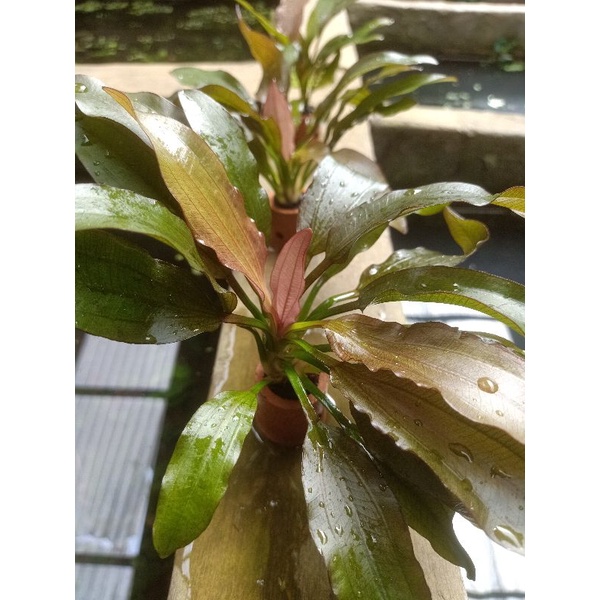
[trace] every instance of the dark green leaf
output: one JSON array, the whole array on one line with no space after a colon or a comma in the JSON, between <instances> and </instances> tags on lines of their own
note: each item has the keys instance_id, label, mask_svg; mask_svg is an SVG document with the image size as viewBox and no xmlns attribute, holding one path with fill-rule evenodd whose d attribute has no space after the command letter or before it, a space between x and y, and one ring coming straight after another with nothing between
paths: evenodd
<instances>
[{"instance_id":1,"label":"dark green leaf","mask_svg":"<svg viewBox=\"0 0 600 600\"><path fill-rule=\"evenodd\" d=\"M434 266L409 268L375 277L366 287L359 289L357 306L363 310L370 304L386 302L411 301L437 302L462 306L479 311L500 321L521 335L525 335L525 289L523 285L507 279L487 273L458 267Z\"/></svg>"},{"instance_id":2,"label":"dark green leaf","mask_svg":"<svg viewBox=\"0 0 600 600\"><path fill-rule=\"evenodd\" d=\"M160 556L164 558L198 537L208 525L228 485L230 474L238 459L245 439L251 427L257 400L259 385L247 391L233 391L223 392L205 403L198 409L181 434L163 478L153 530L154 545Z\"/></svg>"},{"instance_id":3,"label":"dark green leaf","mask_svg":"<svg viewBox=\"0 0 600 600\"><path fill-rule=\"evenodd\" d=\"M95 335L130 343L169 343L183 340L204 332L216 330L220 325L225 314L219 297L206 278L191 274L189 270L154 259L144 250L111 234L101 230L76 232L76 327Z\"/></svg>"},{"instance_id":4,"label":"dark green leaf","mask_svg":"<svg viewBox=\"0 0 600 600\"><path fill-rule=\"evenodd\" d=\"M345 149L323 157L314 173L312 184L303 196L298 219L298 230L310 227L313 231L313 238L309 252L312 257L325 251L327 239L331 228L346 216L352 208L367 202L389 190L388 186L377 164L357 152Z\"/></svg>"},{"instance_id":5,"label":"dark green leaf","mask_svg":"<svg viewBox=\"0 0 600 600\"><path fill-rule=\"evenodd\" d=\"M464 568L469 579L475 580L475 566L456 536L453 527L453 518L460 504L457 498L448 491L430 468L412 452L405 451L398 447L390 437L383 434L373 427L367 415L356 410L351 403L352 415L370 453L375 456L387 482L398 501L408 525L429 541L436 552L451 563Z\"/></svg>"},{"instance_id":6,"label":"dark green leaf","mask_svg":"<svg viewBox=\"0 0 600 600\"><path fill-rule=\"evenodd\" d=\"M309 525L315 543L324 557L336 597L342 600L365 598L408 600L428 600L431 595L421 567L414 555L409 531L395 498L382 476L365 451L353 440L339 430L318 423L310 427L303 449L303 482L308 509Z\"/></svg>"}]
</instances>

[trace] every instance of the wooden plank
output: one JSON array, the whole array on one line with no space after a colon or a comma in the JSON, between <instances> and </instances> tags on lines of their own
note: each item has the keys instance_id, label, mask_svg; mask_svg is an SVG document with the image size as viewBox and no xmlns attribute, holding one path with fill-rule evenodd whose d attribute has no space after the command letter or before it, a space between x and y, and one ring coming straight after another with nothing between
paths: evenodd
<instances>
[{"instance_id":1,"label":"wooden plank","mask_svg":"<svg viewBox=\"0 0 600 600\"><path fill-rule=\"evenodd\" d=\"M126 558L136 557L139 553L157 453L167 402L161 398L145 398L78 395L76 399L76 500L75 507L76 529L76 554Z\"/></svg>"}]
</instances>

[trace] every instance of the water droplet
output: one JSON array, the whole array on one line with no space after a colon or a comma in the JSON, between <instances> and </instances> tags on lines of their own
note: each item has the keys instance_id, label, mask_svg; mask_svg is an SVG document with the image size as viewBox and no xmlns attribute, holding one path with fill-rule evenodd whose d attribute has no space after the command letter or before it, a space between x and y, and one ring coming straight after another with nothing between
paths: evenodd
<instances>
[{"instance_id":1,"label":"water droplet","mask_svg":"<svg viewBox=\"0 0 600 600\"><path fill-rule=\"evenodd\" d=\"M524 544L523 535L515 531L511 528L507 526L498 526L493 529L494 536L500 541L507 543L517 548L523 548Z\"/></svg>"},{"instance_id":2,"label":"water droplet","mask_svg":"<svg viewBox=\"0 0 600 600\"><path fill-rule=\"evenodd\" d=\"M484 392L489 393L494 393L498 391L498 385L495 381L488 377L482 377L477 380L477 384L480 389Z\"/></svg>"},{"instance_id":3,"label":"water droplet","mask_svg":"<svg viewBox=\"0 0 600 600\"><path fill-rule=\"evenodd\" d=\"M378 541L376 537L372 534L370 534L370 538L372 543L375 544L377 544Z\"/></svg>"},{"instance_id":4,"label":"water droplet","mask_svg":"<svg viewBox=\"0 0 600 600\"><path fill-rule=\"evenodd\" d=\"M310 487L307 489L308 493L312 493L313 489L314 488Z\"/></svg>"},{"instance_id":5,"label":"water droplet","mask_svg":"<svg viewBox=\"0 0 600 600\"><path fill-rule=\"evenodd\" d=\"M501 417L504 416L504 412L500 410L497 410L495 411L497 415Z\"/></svg>"},{"instance_id":6,"label":"water droplet","mask_svg":"<svg viewBox=\"0 0 600 600\"><path fill-rule=\"evenodd\" d=\"M378 268L374 266L368 270L368 274L371 276L373 276L377 275L378 271Z\"/></svg>"},{"instance_id":7,"label":"water droplet","mask_svg":"<svg viewBox=\"0 0 600 600\"><path fill-rule=\"evenodd\" d=\"M419 427L423 426L422 420L416 419L415 418L414 423L417 427Z\"/></svg>"},{"instance_id":8,"label":"water droplet","mask_svg":"<svg viewBox=\"0 0 600 600\"><path fill-rule=\"evenodd\" d=\"M325 503L322 501L321 500L318 504L320 508L324 508L325 507Z\"/></svg>"},{"instance_id":9,"label":"water droplet","mask_svg":"<svg viewBox=\"0 0 600 600\"><path fill-rule=\"evenodd\" d=\"M348 516L351 517L353 513L352 509L349 505L345 505L344 508L345 511Z\"/></svg>"},{"instance_id":10,"label":"water droplet","mask_svg":"<svg viewBox=\"0 0 600 600\"><path fill-rule=\"evenodd\" d=\"M348 498L349 501L352 502L354 501L354 499L352 495L349 495Z\"/></svg>"},{"instance_id":11,"label":"water droplet","mask_svg":"<svg viewBox=\"0 0 600 600\"><path fill-rule=\"evenodd\" d=\"M317 529L316 532L318 537L322 544L326 544L328 540L328 538L325 532L320 529Z\"/></svg>"},{"instance_id":12,"label":"water droplet","mask_svg":"<svg viewBox=\"0 0 600 600\"><path fill-rule=\"evenodd\" d=\"M521 512L522 511L524 510L524 506L523 505L519 505L518 508Z\"/></svg>"},{"instance_id":13,"label":"water droplet","mask_svg":"<svg viewBox=\"0 0 600 600\"><path fill-rule=\"evenodd\" d=\"M93 144L85 134L82 136L81 146L90 146Z\"/></svg>"},{"instance_id":14,"label":"water droplet","mask_svg":"<svg viewBox=\"0 0 600 600\"><path fill-rule=\"evenodd\" d=\"M336 525L334 529L335 533L340 536L343 534L343 530L342 526L338 525Z\"/></svg>"},{"instance_id":15,"label":"water droplet","mask_svg":"<svg viewBox=\"0 0 600 600\"><path fill-rule=\"evenodd\" d=\"M422 283L421 282L420 287L424 289L427 288L427 284L426 283Z\"/></svg>"},{"instance_id":16,"label":"water droplet","mask_svg":"<svg viewBox=\"0 0 600 600\"><path fill-rule=\"evenodd\" d=\"M473 86L473 90L476 91L481 91L482 89L482 85L479 83L474 83Z\"/></svg>"},{"instance_id":17,"label":"water droplet","mask_svg":"<svg viewBox=\"0 0 600 600\"><path fill-rule=\"evenodd\" d=\"M344 181L340 181L339 186L343 188L344 186L345 188L346 184Z\"/></svg>"},{"instance_id":18,"label":"water droplet","mask_svg":"<svg viewBox=\"0 0 600 600\"><path fill-rule=\"evenodd\" d=\"M466 492L472 492L473 488L472 484L470 480L465 478L460 481L460 485L462 489Z\"/></svg>"},{"instance_id":19,"label":"water droplet","mask_svg":"<svg viewBox=\"0 0 600 600\"><path fill-rule=\"evenodd\" d=\"M87 86L84 84L80 83L76 83L75 86L75 92L78 93L86 93L88 90Z\"/></svg>"},{"instance_id":20,"label":"water droplet","mask_svg":"<svg viewBox=\"0 0 600 600\"><path fill-rule=\"evenodd\" d=\"M272 508L274 508L278 506L278 501L273 499L269 501L269 506Z\"/></svg>"},{"instance_id":21,"label":"water droplet","mask_svg":"<svg viewBox=\"0 0 600 600\"><path fill-rule=\"evenodd\" d=\"M470 463L474 462L473 461L473 456L470 450L465 446L461 444L457 443L450 443L448 446L451 451L458 456L465 459Z\"/></svg>"},{"instance_id":22,"label":"water droplet","mask_svg":"<svg viewBox=\"0 0 600 600\"><path fill-rule=\"evenodd\" d=\"M499 477L505 479L511 478L512 476L504 471L499 467L495 465L493 465L490 470L490 477L492 478Z\"/></svg>"},{"instance_id":23,"label":"water droplet","mask_svg":"<svg viewBox=\"0 0 600 600\"><path fill-rule=\"evenodd\" d=\"M265 583L265 580L263 579L257 579L256 582L257 585L261 587L264 587Z\"/></svg>"},{"instance_id":24,"label":"water droplet","mask_svg":"<svg viewBox=\"0 0 600 600\"><path fill-rule=\"evenodd\" d=\"M388 486L384 483L379 484L380 491L386 491Z\"/></svg>"}]
</instances>

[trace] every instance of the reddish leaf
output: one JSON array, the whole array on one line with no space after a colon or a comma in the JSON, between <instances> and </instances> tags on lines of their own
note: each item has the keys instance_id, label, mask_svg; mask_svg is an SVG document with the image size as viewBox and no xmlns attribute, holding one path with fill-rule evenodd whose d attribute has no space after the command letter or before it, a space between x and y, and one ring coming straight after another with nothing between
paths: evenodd
<instances>
[{"instance_id":1,"label":"reddish leaf","mask_svg":"<svg viewBox=\"0 0 600 600\"><path fill-rule=\"evenodd\" d=\"M272 80L269 86L266 99L263 108L263 116L267 118L272 118L277 123L281 136L281 154L285 160L289 160L295 148L294 139L295 131L291 111L285 94L279 89L275 80Z\"/></svg>"},{"instance_id":2,"label":"reddish leaf","mask_svg":"<svg viewBox=\"0 0 600 600\"><path fill-rule=\"evenodd\" d=\"M303 229L295 234L284 246L278 256L271 275L271 287L273 294L273 307L280 335L287 327L294 322L300 311L300 299L304 291L304 279L306 256L312 236L312 229Z\"/></svg>"}]
</instances>

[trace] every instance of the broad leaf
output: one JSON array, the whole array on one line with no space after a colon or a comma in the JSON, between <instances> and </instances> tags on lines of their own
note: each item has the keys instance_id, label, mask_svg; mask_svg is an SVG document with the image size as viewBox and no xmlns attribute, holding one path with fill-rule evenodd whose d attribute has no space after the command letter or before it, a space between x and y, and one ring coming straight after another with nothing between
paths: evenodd
<instances>
[{"instance_id":1,"label":"broad leaf","mask_svg":"<svg viewBox=\"0 0 600 600\"><path fill-rule=\"evenodd\" d=\"M371 304L400 301L417 301L434 302L458 305L479 311L502 322L519 334L525 335L525 289L522 284L488 273L457 267L433 266L409 268L376 277L365 288L359 288L357 306L362 310Z\"/></svg>"},{"instance_id":2,"label":"broad leaf","mask_svg":"<svg viewBox=\"0 0 600 600\"><path fill-rule=\"evenodd\" d=\"M184 340L204 332L216 330L220 325L225 314L219 297L206 278L194 275L188 270L153 258L145 251L138 247L102 230L76 232L76 327L92 334L128 343L170 343Z\"/></svg>"},{"instance_id":3,"label":"broad leaf","mask_svg":"<svg viewBox=\"0 0 600 600\"><path fill-rule=\"evenodd\" d=\"M317 0L311 12L307 21L306 41L309 45L316 37L320 36L323 31L328 24L337 14L346 9L358 0Z\"/></svg>"},{"instance_id":4,"label":"broad leaf","mask_svg":"<svg viewBox=\"0 0 600 600\"><path fill-rule=\"evenodd\" d=\"M315 119L319 120L325 118L329 113L337 101L344 89L354 81L373 71L398 67L401 71L406 67L422 64L438 64L435 59L426 55L408 55L390 51L384 51L367 55L359 59L357 62L347 69L335 87L319 105L315 112ZM393 73L392 69L387 71L388 75Z\"/></svg>"},{"instance_id":5,"label":"broad leaf","mask_svg":"<svg viewBox=\"0 0 600 600\"><path fill-rule=\"evenodd\" d=\"M483 529L492 540L516 552L524 552L524 445L514 439L514 434L523 424L523 392L505 401L496 402L493 383L497 381L500 391L510 376L485 379L477 393L470 392L473 386L463 381L469 374L477 376L469 366L474 360L462 359L466 364L464 369L447 355L445 364L437 363L441 381L453 376L457 381L456 388L464 393L456 410L457 403L444 385L439 386L443 391L417 384L424 378L418 376L412 381L386 370L371 371L364 365L341 363L331 370L332 383L354 405L355 409L366 414L376 429L391 437L400 448L414 453L430 467L452 494L459 498L469 517ZM426 350L419 364L425 364L431 354ZM410 360L401 358L402 364L410 364ZM507 407L504 412L496 406Z\"/></svg>"},{"instance_id":6,"label":"broad leaf","mask_svg":"<svg viewBox=\"0 0 600 600\"><path fill-rule=\"evenodd\" d=\"M75 153L95 182L131 190L143 195L157 199L171 206L176 205L161 176L157 161L147 136L136 121L110 96L102 88L103 84L96 79L78 75L76 79Z\"/></svg>"},{"instance_id":7,"label":"broad leaf","mask_svg":"<svg viewBox=\"0 0 600 600\"><path fill-rule=\"evenodd\" d=\"M520 216L525 217L525 188L521 186L515 186L508 189L499 194L493 202L493 204L508 208Z\"/></svg>"},{"instance_id":8,"label":"broad leaf","mask_svg":"<svg viewBox=\"0 0 600 600\"><path fill-rule=\"evenodd\" d=\"M310 227L314 232L309 255L314 256L325 250L330 229L337 223L344 220L349 211L358 205L369 202L390 189L377 164L357 152L345 149L323 157L314 173L312 184L303 196L298 219L298 229Z\"/></svg>"},{"instance_id":9,"label":"broad leaf","mask_svg":"<svg viewBox=\"0 0 600 600\"><path fill-rule=\"evenodd\" d=\"M223 106L207 95L197 90L179 91L179 99L191 128L199 134L221 160L230 181L242 193L247 214L254 219L259 229L268 239L270 234L271 216L267 194L259 184L259 178L257 164L248 146L244 133L239 124Z\"/></svg>"},{"instance_id":10,"label":"broad leaf","mask_svg":"<svg viewBox=\"0 0 600 600\"><path fill-rule=\"evenodd\" d=\"M473 422L501 428L519 442L524 444L524 358L497 343L489 343L476 336L441 323L431 322L408 325L381 321L358 313L322 322L333 350L342 361L361 362L372 371L389 370L399 377L408 378L420 386L439 390L445 401L456 411Z\"/></svg>"},{"instance_id":11,"label":"broad leaf","mask_svg":"<svg viewBox=\"0 0 600 600\"><path fill-rule=\"evenodd\" d=\"M164 179L173 195L179 203L197 242L212 248L224 265L243 274L268 306L271 302L264 278L264 273L267 251L264 237L245 212L243 200L239 192L231 183L221 162L204 140L189 128L174 120L160 115L136 111L126 95L116 90L109 90L111 94L136 117L153 143Z\"/></svg>"},{"instance_id":12,"label":"broad leaf","mask_svg":"<svg viewBox=\"0 0 600 600\"><path fill-rule=\"evenodd\" d=\"M382 263L369 266L361 275L359 280L358 289L363 289L375 280L388 274L410 268L430 266L441 266L454 267L464 261L466 257L461 255L446 255L436 251L421 247L410 249L400 249L395 251Z\"/></svg>"},{"instance_id":13,"label":"broad leaf","mask_svg":"<svg viewBox=\"0 0 600 600\"><path fill-rule=\"evenodd\" d=\"M269 84L262 112L263 117L273 119L277 125L281 136L281 153L285 161L288 161L294 151L295 147L294 137L295 135L295 128L289 104L285 93L280 90L276 81L272 80Z\"/></svg>"},{"instance_id":14,"label":"broad leaf","mask_svg":"<svg viewBox=\"0 0 600 600\"><path fill-rule=\"evenodd\" d=\"M257 396L261 383L250 390L223 392L205 403L198 409L181 434L163 478L153 530L154 545L159 555L163 558L197 538L208 525L227 487L230 474L239 457L244 440L251 428L257 400Z\"/></svg>"},{"instance_id":15,"label":"broad leaf","mask_svg":"<svg viewBox=\"0 0 600 600\"><path fill-rule=\"evenodd\" d=\"M147 234L164 243L181 253L191 266L198 271L204 272L206 268L196 249L192 236L184 221L175 215L154 199L148 198L131 191L112 187L92 184L77 184L75 188L75 225L76 231L91 229L112 229Z\"/></svg>"},{"instance_id":16,"label":"broad leaf","mask_svg":"<svg viewBox=\"0 0 600 600\"><path fill-rule=\"evenodd\" d=\"M409 531L395 498L381 474L363 449L353 440L339 430L318 423L310 428L303 447L303 462L302 477L308 509L309 525L314 541L325 560L334 592L340 600L364 598L380 598L388 600L428 600L431 595L421 567L414 555Z\"/></svg>"},{"instance_id":17,"label":"broad leaf","mask_svg":"<svg viewBox=\"0 0 600 600\"><path fill-rule=\"evenodd\" d=\"M371 454L378 459L378 465L396 498L408 525L429 541L436 552L451 563L464 568L469 579L475 580L475 566L455 534L453 526L453 519L459 503L457 498L448 492L432 470L412 452L404 451L395 444L391 437L385 435L373 427L367 415L358 411L351 405L352 415L363 439Z\"/></svg>"},{"instance_id":18,"label":"broad leaf","mask_svg":"<svg viewBox=\"0 0 600 600\"><path fill-rule=\"evenodd\" d=\"M269 81L280 79L282 55L275 41L265 34L252 30L246 23L238 9L238 23L240 31L242 34L254 59L261 65L264 73L264 80Z\"/></svg>"},{"instance_id":19,"label":"broad leaf","mask_svg":"<svg viewBox=\"0 0 600 600\"><path fill-rule=\"evenodd\" d=\"M172 70L171 74L183 85L194 88L199 89L209 85L216 85L221 86L229 90L251 105L254 100L240 81L227 72L220 70L206 70L194 67L182 67Z\"/></svg>"},{"instance_id":20,"label":"broad leaf","mask_svg":"<svg viewBox=\"0 0 600 600\"><path fill-rule=\"evenodd\" d=\"M307 250L313 233L310 229L303 229L290 238L283 247L277 257L271 276L271 287L273 294L273 306L280 335L296 320L300 311L300 300L305 288L304 276Z\"/></svg>"},{"instance_id":21,"label":"broad leaf","mask_svg":"<svg viewBox=\"0 0 600 600\"><path fill-rule=\"evenodd\" d=\"M426 185L419 188L392 191L375 198L370 202L364 203L348 212L345 219L333 225L328 236L326 251L326 260L328 264L343 263L352 253L357 240L362 240L368 233L379 230L393 220L430 207L436 207L456 202L463 202L477 206L483 206L493 201L495 197L479 186L463 183L441 183Z\"/></svg>"},{"instance_id":22,"label":"broad leaf","mask_svg":"<svg viewBox=\"0 0 600 600\"><path fill-rule=\"evenodd\" d=\"M466 258L472 254L485 242L489 239L489 230L483 223L474 219L466 219L446 205L443 210L443 216L450 233L455 241L461 248Z\"/></svg>"}]
</instances>

